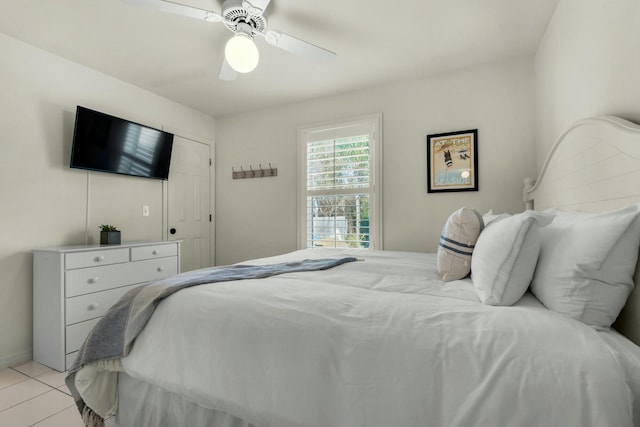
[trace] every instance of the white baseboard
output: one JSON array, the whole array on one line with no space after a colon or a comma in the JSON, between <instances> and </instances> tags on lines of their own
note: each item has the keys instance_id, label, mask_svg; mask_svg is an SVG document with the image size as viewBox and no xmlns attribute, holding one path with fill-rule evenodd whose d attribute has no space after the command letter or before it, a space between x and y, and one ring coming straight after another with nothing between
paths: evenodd
<instances>
[{"instance_id":1,"label":"white baseboard","mask_svg":"<svg viewBox=\"0 0 640 427\"><path fill-rule=\"evenodd\" d=\"M0 369L16 365L22 362L26 362L32 360L32 351L30 348L29 350L9 355L4 355L0 356Z\"/></svg>"}]
</instances>

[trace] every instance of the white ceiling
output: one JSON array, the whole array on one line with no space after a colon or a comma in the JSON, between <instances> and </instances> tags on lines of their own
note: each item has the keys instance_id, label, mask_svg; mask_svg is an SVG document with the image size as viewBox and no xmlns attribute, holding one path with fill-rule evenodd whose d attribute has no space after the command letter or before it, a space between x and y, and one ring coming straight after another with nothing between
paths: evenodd
<instances>
[{"instance_id":1,"label":"white ceiling","mask_svg":"<svg viewBox=\"0 0 640 427\"><path fill-rule=\"evenodd\" d=\"M261 38L256 38L261 57L257 70L230 82L220 81L218 77L225 42L233 34L220 23L209 23L129 4L122 0L0 0L0 32L97 70L213 116L218 116L265 108L348 91L404 79L426 76L510 57L534 53L559 0L409 0L402 2L371 0L273 0L267 9L268 27L282 31L338 53L334 61L317 63L270 46ZM179 0L186 4L220 12L222 0Z\"/></svg>"}]
</instances>

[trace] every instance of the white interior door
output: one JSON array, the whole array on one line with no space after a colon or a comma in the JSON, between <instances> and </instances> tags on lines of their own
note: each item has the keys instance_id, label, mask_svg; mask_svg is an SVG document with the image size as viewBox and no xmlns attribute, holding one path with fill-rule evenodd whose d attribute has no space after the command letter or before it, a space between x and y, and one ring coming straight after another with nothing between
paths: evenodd
<instances>
[{"instance_id":1,"label":"white interior door","mask_svg":"<svg viewBox=\"0 0 640 427\"><path fill-rule=\"evenodd\" d=\"M211 182L210 178L211 166L210 146L206 144L175 135L174 139L170 171L168 182L168 219L168 240L181 240L181 272L207 267L211 265L211 232L212 226L211 219Z\"/></svg>"}]
</instances>

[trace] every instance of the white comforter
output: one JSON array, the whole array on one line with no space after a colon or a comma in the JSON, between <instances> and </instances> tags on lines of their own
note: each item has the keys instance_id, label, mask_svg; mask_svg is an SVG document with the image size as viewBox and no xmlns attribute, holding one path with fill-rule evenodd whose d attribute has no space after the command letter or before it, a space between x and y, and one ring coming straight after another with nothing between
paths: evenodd
<instances>
[{"instance_id":1,"label":"white comforter","mask_svg":"<svg viewBox=\"0 0 640 427\"><path fill-rule=\"evenodd\" d=\"M515 307L492 307L481 305L469 279L443 284L436 275L434 255L400 252L371 252L313 249L251 262L257 264L352 255L366 259L325 271L288 274L272 278L203 285L181 291L161 303L121 366L128 375L179 394L203 406L223 411L261 427L334 427L503 426L632 427L634 398L623 367L600 334L591 328L545 309L529 294Z\"/></svg>"}]
</instances>

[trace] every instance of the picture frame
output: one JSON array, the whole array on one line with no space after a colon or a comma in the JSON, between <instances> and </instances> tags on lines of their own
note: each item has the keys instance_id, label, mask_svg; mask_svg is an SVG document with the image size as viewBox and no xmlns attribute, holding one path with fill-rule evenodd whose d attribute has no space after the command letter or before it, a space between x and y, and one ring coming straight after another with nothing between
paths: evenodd
<instances>
[{"instance_id":1,"label":"picture frame","mask_svg":"<svg viewBox=\"0 0 640 427\"><path fill-rule=\"evenodd\" d=\"M478 191L478 154L477 150L478 138L478 129L467 130L434 134L427 135L427 193L471 191Z\"/></svg>"}]
</instances>

